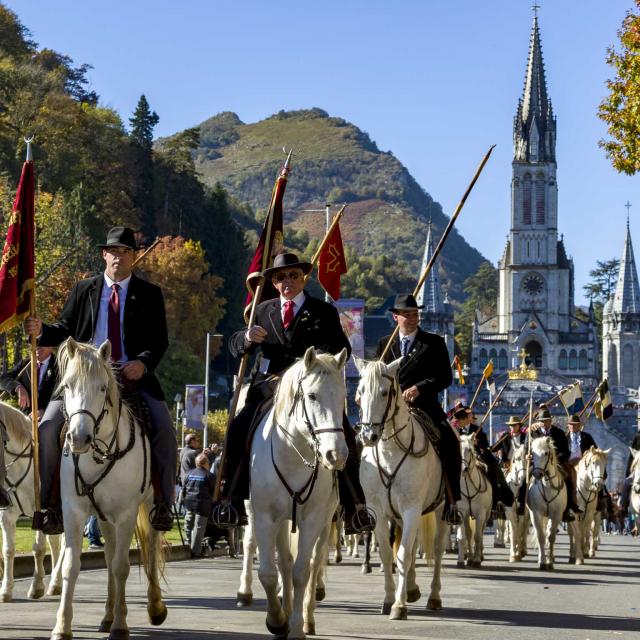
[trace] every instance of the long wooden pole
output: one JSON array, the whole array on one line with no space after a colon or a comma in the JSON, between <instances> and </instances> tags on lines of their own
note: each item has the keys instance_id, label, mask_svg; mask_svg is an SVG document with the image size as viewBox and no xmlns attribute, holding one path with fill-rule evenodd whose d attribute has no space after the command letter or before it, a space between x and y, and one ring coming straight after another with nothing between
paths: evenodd
<instances>
[{"instance_id":1,"label":"long wooden pole","mask_svg":"<svg viewBox=\"0 0 640 640\"><path fill-rule=\"evenodd\" d=\"M479 425L482 426L491 413L496 404L505 390L509 383L508 379L503 386L499 390L492 402L489 408L483 417Z\"/></svg>"},{"instance_id":2,"label":"long wooden pole","mask_svg":"<svg viewBox=\"0 0 640 640\"><path fill-rule=\"evenodd\" d=\"M529 414L527 434L527 462L525 476L526 474L525 489L525 505L526 505L528 498L530 475L531 444L532 437L531 430L533 419L533 391L531 391L530 397Z\"/></svg>"},{"instance_id":3,"label":"long wooden pole","mask_svg":"<svg viewBox=\"0 0 640 640\"><path fill-rule=\"evenodd\" d=\"M132 269L152 251L160 242L160 238L156 236L156 238L152 244L139 256L135 259L132 265Z\"/></svg>"},{"instance_id":4,"label":"long wooden pole","mask_svg":"<svg viewBox=\"0 0 640 640\"><path fill-rule=\"evenodd\" d=\"M339 222L345 210L348 205L344 204L334 218L326 232L324 237L313 256L311 260L311 264L315 266L318 260L320 255L329 239L334 229ZM305 276L305 281L309 279L311 272Z\"/></svg>"},{"instance_id":5,"label":"long wooden pole","mask_svg":"<svg viewBox=\"0 0 640 640\"><path fill-rule=\"evenodd\" d=\"M592 395L587 403L581 411L579 415L581 417L587 410L594 401L596 397L599 392L601 385L602 387L602 381L596 388ZM592 412L589 412L589 416L590 414Z\"/></svg>"},{"instance_id":6,"label":"long wooden pole","mask_svg":"<svg viewBox=\"0 0 640 640\"><path fill-rule=\"evenodd\" d=\"M473 407L476 401L483 384L484 383L486 379L485 375L483 370L483 373L480 381L476 389L473 397L471 402L469 406L469 408L473 409ZM492 363L492 360L489 361Z\"/></svg>"},{"instance_id":7,"label":"long wooden pole","mask_svg":"<svg viewBox=\"0 0 640 640\"><path fill-rule=\"evenodd\" d=\"M430 272L436 259L441 251L468 197L476 183L493 150L496 145L492 145L484 156L462 198L458 204L445 229L435 249L433 254L420 278L414 290L413 295L416 296ZM399 331L399 326L396 325L379 359L383 360L386 354L390 348Z\"/></svg>"}]
</instances>

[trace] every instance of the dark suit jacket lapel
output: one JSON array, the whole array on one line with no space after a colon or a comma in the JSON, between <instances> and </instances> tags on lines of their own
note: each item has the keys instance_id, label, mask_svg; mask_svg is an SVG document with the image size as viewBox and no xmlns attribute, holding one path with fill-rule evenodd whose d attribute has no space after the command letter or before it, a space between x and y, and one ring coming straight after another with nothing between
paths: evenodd
<instances>
[{"instance_id":1,"label":"dark suit jacket lapel","mask_svg":"<svg viewBox=\"0 0 640 640\"><path fill-rule=\"evenodd\" d=\"M139 286L139 280L134 274L132 276L127 289L127 294L125 302L124 314L122 330L123 338L123 343L126 339L127 329L130 325L131 319L135 317L136 309L140 303L139 297L140 293Z\"/></svg>"},{"instance_id":2,"label":"dark suit jacket lapel","mask_svg":"<svg viewBox=\"0 0 640 640\"><path fill-rule=\"evenodd\" d=\"M273 329L278 339L282 344L286 344L287 341L284 332L280 307L280 301L277 297L271 304L268 314Z\"/></svg>"},{"instance_id":3,"label":"dark suit jacket lapel","mask_svg":"<svg viewBox=\"0 0 640 640\"><path fill-rule=\"evenodd\" d=\"M94 338L99 312L102 287L104 283L104 275L96 277L94 282L90 285L89 294L92 317L91 337Z\"/></svg>"},{"instance_id":4,"label":"dark suit jacket lapel","mask_svg":"<svg viewBox=\"0 0 640 640\"><path fill-rule=\"evenodd\" d=\"M310 315L308 300L309 300L308 296L305 296L305 300L302 305L300 309L294 318L293 325L290 332L289 342L292 342L297 329L301 322L307 322Z\"/></svg>"}]
</instances>

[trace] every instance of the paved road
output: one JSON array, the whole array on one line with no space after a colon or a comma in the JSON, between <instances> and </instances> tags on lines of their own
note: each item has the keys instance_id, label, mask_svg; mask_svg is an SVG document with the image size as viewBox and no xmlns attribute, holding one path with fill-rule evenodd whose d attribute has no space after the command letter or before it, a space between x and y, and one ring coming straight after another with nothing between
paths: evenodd
<instances>
[{"instance_id":1,"label":"paved road","mask_svg":"<svg viewBox=\"0 0 640 640\"><path fill-rule=\"evenodd\" d=\"M326 600L319 607L316 619L319 637L338 640L413 639L515 640L550 639L574 640L627 639L640 640L640 540L617 536L605 537L597 557L582 568L563 563L567 555L567 539L562 535L558 547L559 561L553 574L538 572L534 558L510 565L503 550L488 549L485 564L481 570L457 570L452 555L445 558L446 572L443 578L443 600L445 609L437 615L425 610L426 596L410 607L409 621L393 622L378 614L382 596L382 577L376 569L370 576L361 576L357 560L346 559L342 565L330 567ZM137 568L133 568L129 582L129 620L133 638L155 640L256 640L270 637L264 626L264 600L260 585L256 584L256 600L252 609L236 610L235 597L240 561L224 558L170 563L168 570L167 602L170 615L162 628L151 628L146 621L144 590ZM0 639L47 639L54 622L57 603L52 597L35 603L26 600L27 581L21 579L16 585L15 603L0 605ZM74 639L104 638L105 634L95 632L102 613L105 592L105 571L88 571L81 574L76 597ZM419 568L419 583L427 594L428 568Z\"/></svg>"}]
</instances>

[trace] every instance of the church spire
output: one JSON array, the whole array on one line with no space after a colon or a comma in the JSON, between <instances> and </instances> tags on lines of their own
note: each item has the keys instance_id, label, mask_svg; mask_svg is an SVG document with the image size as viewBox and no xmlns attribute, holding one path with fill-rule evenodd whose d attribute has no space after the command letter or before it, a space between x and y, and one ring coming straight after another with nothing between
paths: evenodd
<instances>
[{"instance_id":1,"label":"church spire","mask_svg":"<svg viewBox=\"0 0 640 640\"><path fill-rule=\"evenodd\" d=\"M516 115L514 119L514 160L522 162L555 162L555 147L556 123L551 102L548 96L538 21L537 9L534 13L525 78L523 94L519 101Z\"/></svg>"},{"instance_id":2,"label":"church spire","mask_svg":"<svg viewBox=\"0 0 640 640\"><path fill-rule=\"evenodd\" d=\"M616 288L613 300L613 311L619 313L640 313L640 289L632 244L629 223L627 218L626 236L620 266Z\"/></svg>"},{"instance_id":3,"label":"church spire","mask_svg":"<svg viewBox=\"0 0 640 640\"><path fill-rule=\"evenodd\" d=\"M442 299L442 292L438 275L437 266L434 265L417 296L417 302L419 306L424 305L421 315L432 314L439 314L445 311L444 303ZM432 223L429 219L428 226L427 236L421 270L422 274L432 257L434 252L432 233Z\"/></svg>"}]
</instances>

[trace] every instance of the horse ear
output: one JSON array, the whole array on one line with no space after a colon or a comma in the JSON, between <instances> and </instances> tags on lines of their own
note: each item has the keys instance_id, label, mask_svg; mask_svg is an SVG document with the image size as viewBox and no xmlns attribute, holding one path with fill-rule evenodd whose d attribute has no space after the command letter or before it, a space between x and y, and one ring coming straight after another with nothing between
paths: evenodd
<instances>
[{"instance_id":1,"label":"horse ear","mask_svg":"<svg viewBox=\"0 0 640 640\"><path fill-rule=\"evenodd\" d=\"M365 368L367 363L366 360L360 358L356 355L352 353L352 358L356 368L359 374L360 373L361 374L364 369Z\"/></svg>"},{"instance_id":2,"label":"horse ear","mask_svg":"<svg viewBox=\"0 0 640 640\"><path fill-rule=\"evenodd\" d=\"M77 344L75 340L73 338L69 337L66 341L65 346L70 359L74 357L77 350Z\"/></svg>"},{"instance_id":3,"label":"horse ear","mask_svg":"<svg viewBox=\"0 0 640 640\"><path fill-rule=\"evenodd\" d=\"M397 372L403 359L404 358L400 357L387 365L387 371L392 375L396 375Z\"/></svg>"},{"instance_id":4,"label":"horse ear","mask_svg":"<svg viewBox=\"0 0 640 640\"><path fill-rule=\"evenodd\" d=\"M637 450L629 446L628 448L631 454L631 456L635 458L638 455L640 455L640 450Z\"/></svg>"},{"instance_id":5,"label":"horse ear","mask_svg":"<svg viewBox=\"0 0 640 640\"><path fill-rule=\"evenodd\" d=\"M346 347L345 347L337 355L333 356L340 371L345 365L348 358L348 353Z\"/></svg>"},{"instance_id":6,"label":"horse ear","mask_svg":"<svg viewBox=\"0 0 640 640\"><path fill-rule=\"evenodd\" d=\"M606 455L610 455L609 454L612 450L612 448L609 448L605 450L602 450L602 453Z\"/></svg>"},{"instance_id":7,"label":"horse ear","mask_svg":"<svg viewBox=\"0 0 640 640\"><path fill-rule=\"evenodd\" d=\"M315 348L311 345L306 351L303 358L304 365L306 369L310 369L315 362L317 358Z\"/></svg>"},{"instance_id":8,"label":"horse ear","mask_svg":"<svg viewBox=\"0 0 640 640\"><path fill-rule=\"evenodd\" d=\"M100 346L98 350L100 356L105 362L109 361L111 354L111 343L107 338Z\"/></svg>"}]
</instances>

